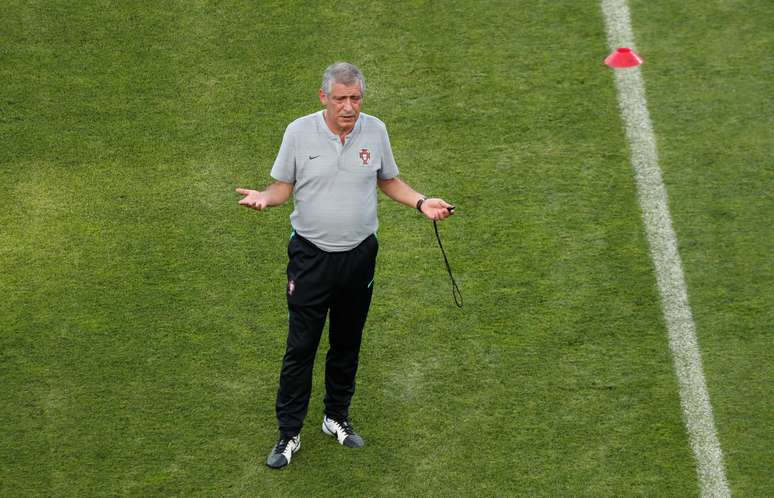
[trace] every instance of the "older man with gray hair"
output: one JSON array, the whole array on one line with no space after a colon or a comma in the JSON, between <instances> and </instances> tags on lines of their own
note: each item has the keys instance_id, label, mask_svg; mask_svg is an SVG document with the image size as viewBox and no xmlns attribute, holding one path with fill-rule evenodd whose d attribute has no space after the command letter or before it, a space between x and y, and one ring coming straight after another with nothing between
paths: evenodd
<instances>
[{"instance_id":1,"label":"older man with gray hair","mask_svg":"<svg viewBox=\"0 0 774 498\"><path fill-rule=\"evenodd\" d=\"M393 200L416 209L432 220L443 220L453 214L453 207L440 198L426 198L400 179L385 125L382 121L361 111L366 81L358 68L346 62L338 62L325 69L318 98L325 109L293 121L287 128L271 172L274 181L262 191L237 188L237 192L245 196L238 203L257 210L282 204L293 195L294 209L291 215L292 235L289 242L286 292L289 314L289 327L286 350L283 360L275 409L280 435L265 464L272 468L285 467L300 447L300 433L309 403L315 354L329 313L329 349L326 355L324 412L322 430L347 448L364 447L364 439L356 433L349 420L349 407L354 391L361 339L373 292L377 250L377 187Z\"/></svg>"}]
</instances>

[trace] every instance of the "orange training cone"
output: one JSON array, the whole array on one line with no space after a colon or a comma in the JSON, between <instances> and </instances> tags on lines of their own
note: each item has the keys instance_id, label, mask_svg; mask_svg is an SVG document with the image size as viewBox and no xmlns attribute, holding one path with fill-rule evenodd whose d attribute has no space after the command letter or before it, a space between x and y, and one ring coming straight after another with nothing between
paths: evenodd
<instances>
[{"instance_id":1,"label":"orange training cone","mask_svg":"<svg viewBox=\"0 0 774 498\"><path fill-rule=\"evenodd\" d=\"M609 55L604 61L605 64L613 68L622 68L638 66L644 62L643 59L629 48L619 48Z\"/></svg>"}]
</instances>

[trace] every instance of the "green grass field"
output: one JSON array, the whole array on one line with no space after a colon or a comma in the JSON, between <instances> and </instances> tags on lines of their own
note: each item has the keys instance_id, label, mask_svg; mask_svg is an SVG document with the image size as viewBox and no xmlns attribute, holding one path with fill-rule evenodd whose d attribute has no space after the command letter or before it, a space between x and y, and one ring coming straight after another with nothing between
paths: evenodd
<instances>
[{"instance_id":1,"label":"green grass field","mask_svg":"<svg viewBox=\"0 0 774 498\"><path fill-rule=\"evenodd\" d=\"M601 64L608 50L598 1L325 2L167 1L5 1L0 36L0 496L697 496L700 489L682 415L674 371L610 69ZM774 411L773 271L774 113L774 4L768 0L685 2L631 0L632 22L645 63L642 69L729 484L734 496L774 497ZM290 205L259 213L238 206L234 186L264 187L286 124L319 108L316 93L323 68L335 60L349 60L363 68L369 87L363 110L386 121L402 177L422 192L443 196L458 206L458 215L439 227L466 306L456 309L430 222L383 197L380 202L380 252L374 299L365 335L351 419L369 443L363 451L348 451L321 434L322 369L318 368L302 448L285 471L270 471L263 462L275 439L274 399L286 335L285 271Z\"/></svg>"}]
</instances>

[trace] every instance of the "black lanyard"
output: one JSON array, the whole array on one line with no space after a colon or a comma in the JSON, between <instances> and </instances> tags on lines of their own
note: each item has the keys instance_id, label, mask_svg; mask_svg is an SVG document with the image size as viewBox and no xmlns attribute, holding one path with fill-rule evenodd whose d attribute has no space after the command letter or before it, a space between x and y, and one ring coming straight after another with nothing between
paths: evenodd
<instances>
[{"instance_id":1,"label":"black lanyard","mask_svg":"<svg viewBox=\"0 0 774 498\"><path fill-rule=\"evenodd\" d=\"M438 244L442 252L446 268L449 274L452 286L452 293L456 306L462 309L463 305L462 294L453 276L451 268L447 257L444 249L442 245L437 225L437 221L433 220L433 224Z\"/></svg>"}]
</instances>

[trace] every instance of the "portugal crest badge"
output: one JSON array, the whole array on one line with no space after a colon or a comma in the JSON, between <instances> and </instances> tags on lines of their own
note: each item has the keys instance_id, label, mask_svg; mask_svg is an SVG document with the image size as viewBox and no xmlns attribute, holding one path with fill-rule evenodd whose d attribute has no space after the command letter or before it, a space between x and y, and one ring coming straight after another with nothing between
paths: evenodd
<instances>
[{"instance_id":1,"label":"portugal crest badge","mask_svg":"<svg viewBox=\"0 0 774 498\"><path fill-rule=\"evenodd\" d=\"M361 148L359 153L359 157L362 161L363 166L367 166L369 161L370 161L371 156L370 151L366 148Z\"/></svg>"}]
</instances>

